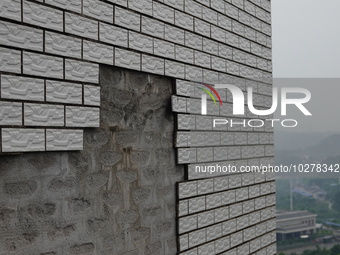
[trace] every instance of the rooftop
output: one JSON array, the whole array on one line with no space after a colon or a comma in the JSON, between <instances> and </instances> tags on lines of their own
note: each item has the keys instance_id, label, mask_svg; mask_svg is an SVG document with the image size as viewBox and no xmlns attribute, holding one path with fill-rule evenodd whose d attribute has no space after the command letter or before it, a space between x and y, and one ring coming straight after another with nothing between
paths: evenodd
<instances>
[{"instance_id":1,"label":"rooftop","mask_svg":"<svg viewBox=\"0 0 340 255\"><path fill-rule=\"evenodd\" d=\"M300 218L305 218L316 217L317 215L318 214L314 214L307 211L277 211L276 213L276 217L277 221L281 221L293 219Z\"/></svg>"}]
</instances>

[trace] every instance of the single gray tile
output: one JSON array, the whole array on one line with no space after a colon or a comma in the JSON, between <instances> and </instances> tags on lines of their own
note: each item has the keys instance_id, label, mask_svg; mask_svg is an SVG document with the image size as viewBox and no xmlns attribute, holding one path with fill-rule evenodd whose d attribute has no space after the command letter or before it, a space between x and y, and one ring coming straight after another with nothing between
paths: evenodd
<instances>
[{"instance_id":1,"label":"single gray tile","mask_svg":"<svg viewBox=\"0 0 340 255\"><path fill-rule=\"evenodd\" d=\"M12 20L21 21L21 0L2 0L0 3L0 17L7 18Z\"/></svg>"},{"instance_id":2,"label":"single gray tile","mask_svg":"<svg viewBox=\"0 0 340 255\"><path fill-rule=\"evenodd\" d=\"M219 222L225 221L229 219L229 207L220 207L222 208L218 208L214 210L215 217L215 221L216 223Z\"/></svg>"},{"instance_id":3,"label":"single gray tile","mask_svg":"<svg viewBox=\"0 0 340 255\"><path fill-rule=\"evenodd\" d=\"M66 106L66 126L69 127L99 127L100 125L100 113L99 108L91 107Z\"/></svg>"},{"instance_id":4,"label":"single gray tile","mask_svg":"<svg viewBox=\"0 0 340 255\"><path fill-rule=\"evenodd\" d=\"M65 103L78 104L82 104L82 95L83 90L82 88L82 84L70 83L51 80L47 80L46 83L46 101L53 102Z\"/></svg>"},{"instance_id":5,"label":"single gray tile","mask_svg":"<svg viewBox=\"0 0 340 255\"><path fill-rule=\"evenodd\" d=\"M230 247L230 237L228 236L226 237L224 237L219 239L215 241L215 253L220 253L229 249Z\"/></svg>"},{"instance_id":6,"label":"single gray tile","mask_svg":"<svg viewBox=\"0 0 340 255\"><path fill-rule=\"evenodd\" d=\"M45 90L44 85L44 79L38 79L25 77L5 75L1 75L1 98L14 99L28 100L39 101L44 101L44 94Z\"/></svg>"},{"instance_id":7,"label":"single gray tile","mask_svg":"<svg viewBox=\"0 0 340 255\"><path fill-rule=\"evenodd\" d=\"M119 25L123 27L138 31L140 31L140 15L132 11L115 6L115 24Z\"/></svg>"},{"instance_id":8,"label":"single gray tile","mask_svg":"<svg viewBox=\"0 0 340 255\"><path fill-rule=\"evenodd\" d=\"M227 235L231 233L236 231L236 220L234 219L230 220L229 220L222 223L222 233L223 235Z\"/></svg>"},{"instance_id":9,"label":"single gray tile","mask_svg":"<svg viewBox=\"0 0 340 255\"><path fill-rule=\"evenodd\" d=\"M1 101L0 102L0 125L22 125L22 103L15 102Z\"/></svg>"},{"instance_id":10,"label":"single gray tile","mask_svg":"<svg viewBox=\"0 0 340 255\"><path fill-rule=\"evenodd\" d=\"M93 17L93 18L102 20L111 23L113 23L113 6L110 4L108 4L98 0L83 0L83 14Z\"/></svg>"},{"instance_id":11,"label":"single gray tile","mask_svg":"<svg viewBox=\"0 0 340 255\"><path fill-rule=\"evenodd\" d=\"M145 14L152 15L152 5L153 1L151 0L128 0L128 5L129 9L131 9Z\"/></svg>"},{"instance_id":12,"label":"single gray tile","mask_svg":"<svg viewBox=\"0 0 340 255\"><path fill-rule=\"evenodd\" d=\"M64 110L64 106L62 105L35 104L31 103L25 103L24 106L24 125L27 126L54 126L61 127L65 125L64 117L65 115Z\"/></svg>"},{"instance_id":13,"label":"single gray tile","mask_svg":"<svg viewBox=\"0 0 340 255\"><path fill-rule=\"evenodd\" d=\"M74 14L66 12L65 15L65 32L80 36L97 40L98 38L98 23L97 21L86 18L79 15Z\"/></svg>"},{"instance_id":14,"label":"single gray tile","mask_svg":"<svg viewBox=\"0 0 340 255\"><path fill-rule=\"evenodd\" d=\"M150 56L142 54L142 71L143 71L156 74L164 75L164 59Z\"/></svg>"},{"instance_id":15,"label":"single gray tile","mask_svg":"<svg viewBox=\"0 0 340 255\"><path fill-rule=\"evenodd\" d=\"M206 203L204 195L203 197L201 197L193 198L189 199L189 213L193 213L205 210L206 208Z\"/></svg>"},{"instance_id":16,"label":"single gray tile","mask_svg":"<svg viewBox=\"0 0 340 255\"><path fill-rule=\"evenodd\" d=\"M47 129L46 132L46 150L49 151L64 151L79 150L83 150L83 130L77 130L55 129Z\"/></svg>"},{"instance_id":17,"label":"single gray tile","mask_svg":"<svg viewBox=\"0 0 340 255\"><path fill-rule=\"evenodd\" d=\"M99 40L108 43L119 46L127 47L128 45L128 32L126 29L115 26L110 25L100 22L99 29Z\"/></svg>"},{"instance_id":18,"label":"single gray tile","mask_svg":"<svg viewBox=\"0 0 340 255\"><path fill-rule=\"evenodd\" d=\"M189 247L193 247L206 242L206 230L204 229L200 229L202 230L199 230L192 232L189 233Z\"/></svg>"},{"instance_id":19,"label":"single gray tile","mask_svg":"<svg viewBox=\"0 0 340 255\"><path fill-rule=\"evenodd\" d=\"M11 22L0 21L0 32L1 30L0 44L8 46L18 47L20 48L41 51L43 50L43 32L42 30L16 24L10 23ZM15 3L15 1L12 2ZM7 1L2 1L5 2Z\"/></svg>"},{"instance_id":20,"label":"single gray tile","mask_svg":"<svg viewBox=\"0 0 340 255\"><path fill-rule=\"evenodd\" d=\"M212 179L208 179L206 180L202 180L197 182L198 190L198 195L206 194L208 193L212 193L214 190L214 180Z\"/></svg>"},{"instance_id":21,"label":"single gray tile","mask_svg":"<svg viewBox=\"0 0 340 255\"><path fill-rule=\"evenodd\" d=\"M214 193L216 194L207 195L206 198L207 196L206 207L208 209L210 209L218 207L222 205L222 193Z\"/></svg>"},{"instance_id":22,"label":"single gray tile","mask_svg":"<svg viewBox=\"0 0 340 255\"><path fill-rule=\"evenodd\" d=\"M2 128L2 152L17 152L40 151L45 151L45 129L30 129L26 128L24 129L6 128Z\"/></svg>"},{"instance_id":23,"label":"single gray tile","mask_svg":"<svg viewBox=\"0 0 340 255\"><path fill-rule=\"evenodd\" d=\"M193 181L189 182L185 182L179 183L178 190L179 198L186 198L190 197L197 196L197 183L196 181Z\"/></svg>"},{"instance_id":24,"label":"single gray tile","mask_svg":"<svg viewBox=\"0 0 340 255\"><path fill-rule=\"evenodd\" d=\"M238 204L233 204L229 206L229 214L231 218L236 217L242 215L243 211L242 213L242 203L236 203Z\"/></svg>"},{"instance_id":25,"label":"single gray tile","mask_svg":"<svg viewBox=\"0 0 340 255\"><path fill-rule=\"evenodd\" d=\"M214 211L208 211L206 212L205 212L197 214L197 223L198 221L197 227L199 228L214 224L215 222L215 218Z\"/></svg>"},{"instance_id":26,"label":"single gray tile","mask_svg":"<svg viewBox=\"0 0 340 255\"><path fill-rule=\"evenodd\" d=\"M84 86L84 104L87 105L96 106L100 106L100 92L101 90L99 86L85 85Z\"/></svg>"},{"instance_id":27,"label":"single gray tile","mask_svg":"<svg viewBox=\"0 0 340 255\"><path fill-rule=\"evenodd\" d=\"M113 65L114 58L113 57L114 51L114 47L99 43L95 43L90 41L83 40L83 59L103 64Z\"/></svg>"},{"instance_id":28,"label":"single gray tile","mask_svg":"<svg viewBox=\"0 0 340 255\"><path fill-rule=\"evenodd\" d=\"M16 73L21 73L21 51L8 49L6 48L1 48L0 46L0 71Z\"/></svg>"},{"instance_id":29,"label":"single gray tile","mask_svg":"<svg viewBox=\"0 0 340 255\"><path fill-rule=\"evenodd\" d=\"M142 54L131 51L118 48L115 48L115 65L122 67L131 69L136 70L141 70L141 55Z\"/></svg>"},{"instance_id":30,"label":"single gray tile","mask_svg":"<svg viewBox=\"0 0 340 255\"><path fill-rule=\"evenodd\" d=\"M33 2L24 1L23 4L23 22L51 29L56 30L63 32L63 12L57 9L49 7Z\"/></svg>"},{"instance_id":31,"label":"single gray tile","mask_svg":"<svg viewBox=\"0 0 340 255\"><path fill-rule=\"evenodd\" d=\"M96 83L99 83L99 66L98 64L80 61L68 59L65 59L65 78L70 80L77 81Z\"/></svg>"},{"instance_id":32,"label":"single gray tile","mask_svg":"<svg viewBox=\"0 0 340 255\"><path fill-rule=\"evenodd\" d=\"M197 215L191 215L193 216L188 216L180 218L179 217L178 224L178 228L179 234L180 234L191 231L197 229Z\"/></svg>"}]
</instances>

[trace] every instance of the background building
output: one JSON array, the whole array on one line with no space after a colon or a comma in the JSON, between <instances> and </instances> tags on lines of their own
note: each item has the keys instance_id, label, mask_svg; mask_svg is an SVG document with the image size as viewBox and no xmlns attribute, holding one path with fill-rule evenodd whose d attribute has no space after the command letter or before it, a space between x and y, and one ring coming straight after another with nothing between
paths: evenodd
<instances>
[{"instance_id":1,"label":"background building","mask_svg":"<svg viewBox=\"0 0 340 255\"><path fill-rule=\"evenodd\" d=\"M200 115L200 85L191 81L211 83L228 83L238 86L244 91L251 86L254 91L254 103L258 108L271 106L271 27L270 0L166 0L162 1L142 0L0 0L0 64L1 86L0 111L1 144L0 169L0 254L122 254L126 255L159 254L275 254L275 183L271 174L235 174L223 175L197 174L194 170L197 164L244 165L257 165L273 163L273 128L230 127L212 128L213 117L231 117L232 101L229 93L219 90L224 105L215 107L210 101L207 116ZM259 118L247 112L245 119Z\"/></svg>"},{"instance_id":2,"label":"background building","mask_svg":"<svg viewBox=\"0 0 340 255\"><path fill-rule=\"evenodd\" d=\"M277 228L277 240L283 240L295 238L299 238L305 235L309 236L316 232L316 217L318 216L307 211L278 211L276 216Z\"/></svg>"}]
</instances>

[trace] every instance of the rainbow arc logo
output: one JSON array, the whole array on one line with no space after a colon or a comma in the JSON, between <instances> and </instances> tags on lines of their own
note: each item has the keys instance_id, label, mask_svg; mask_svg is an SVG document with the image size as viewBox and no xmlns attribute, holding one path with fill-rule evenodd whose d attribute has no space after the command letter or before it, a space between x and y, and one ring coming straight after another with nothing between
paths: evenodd
<instances>
[{"instance_id":1,"label":"rainbow arc logo","mask_svg":"<svg viewBox=\"0 0 340 255\"><path fill-rule=\"evenodd\" d=\"M216 96L219 102L220 106L222 106L222 101L220 96L215 88L220 89L228 89L232 96L233 102L233 115L245 115L245 96L243 91L238 87L234 85L228 84L214 84L214 86L205 83L199 82L195 83L202 85L199 89L205 92L201 96L202 115L207 115L207 94L213 100L215 105L217 105L217 101L215 97ZM309 90L302 88L295 88L281 88L281 115L286 115L287 105L294 105L305 115L313 115L302 105L308 102L311 98L311 94ZM272 100L272 104L271 108L267 109L257 109L254 107L253 96L253 88L248 86L247 91L247 105L250 112L256 115L262 116L269 115L275 112L277 108L278 104L278 88L273 87ZM288 98L286 95L290 93L299 93L305 96L301 98Z\"/></svg>"},{"instance_id":2,"label":"rainbow arc logo","mask_svg":"<svg viewBox=\"0 0 340 255\"><path fill-rule=\"evenodd\" d=\"M215 97L216 96L218 100L220 105L222 105L223 104L220 96L216 89L210 85L205 83L198 83L201 85L205 87L206 88L199 87L197 88L205 92L207 94L203 94L201 95L202 101L202 106L201 111L202 115L206 115L207 113L207 95L211 96L210 97L213 101L215 105L217 105L217 101Z\"/></svg>"}]
</instances>

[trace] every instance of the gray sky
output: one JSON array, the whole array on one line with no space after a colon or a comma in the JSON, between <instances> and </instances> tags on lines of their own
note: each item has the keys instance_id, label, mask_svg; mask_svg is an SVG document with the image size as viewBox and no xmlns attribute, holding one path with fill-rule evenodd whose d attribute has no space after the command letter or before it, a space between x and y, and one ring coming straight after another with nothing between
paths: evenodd
<instances>
[{"instance_id":1,"label":"gray sky","mask_svg":"<svg viewBox=\"0 0 340 255\"><path fill-rule=\"evenodd\" d=\"M309 117L304 117L299 111L289 110L290 116L282 117L276 112L276 118L294 118L298 120L299 126L293 129L283 129L287 131L312 132L326 132L324 131L340 132L340 79L324 79L327 78L340 78L340 0L272 0L273 49L273 70L274 78L325 78L323 79L300 79L286 80L280 79L274 80L274 85L279 87L284 86L303 87L309 89L312 94L312 99L306 106L313 116ZM275 129L276 131L283 130L280 127Z\"/></svg>"},{"instance_id":2,"label":"gray sky","mask_svg":"<svg viewBox=\"0 0 340 255\"><path fill-rule=\"evenodd\" d=\"M340 0L272 0L273 51L273 65L274 77L286 77L290 78L294 77L305 78L340 78L340 5Z\"/></svg>"}]
</instances>

